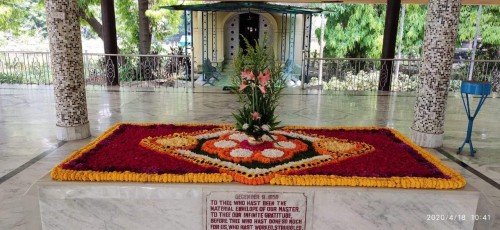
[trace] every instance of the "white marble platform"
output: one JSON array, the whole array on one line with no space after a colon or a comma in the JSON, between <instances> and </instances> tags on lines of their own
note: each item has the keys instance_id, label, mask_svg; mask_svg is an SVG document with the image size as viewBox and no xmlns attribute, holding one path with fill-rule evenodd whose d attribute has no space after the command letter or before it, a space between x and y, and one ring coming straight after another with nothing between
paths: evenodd
<instances>
[{"instance_id":1,"label":"white marble platform","mask_svg":"<svg viewBox=\"0 0 500 230\"><path fill-rule=\"evenodd\" d=\"M212 229L207 223L208 207L212 198L226 194L233 196L238 193L259 194L279 194L286 198L289 194L289 202L298 201L301 213L304 220L302 229L313 230L336 229L413 229L417 226L421 229L488 229L492 221L473 221L472 214L489 214L491 210L482 210L482 203L486 202L479 192L469 185L463 190L427 190L342 187L314 187L252 186L237 184L162 184L140 183L99 183L55 182L46 175L32 186L24 196L27 222L27 229L174 229L191 230ZM447 220L437 220L445 216Z\"/></svg>"}]
</instances>

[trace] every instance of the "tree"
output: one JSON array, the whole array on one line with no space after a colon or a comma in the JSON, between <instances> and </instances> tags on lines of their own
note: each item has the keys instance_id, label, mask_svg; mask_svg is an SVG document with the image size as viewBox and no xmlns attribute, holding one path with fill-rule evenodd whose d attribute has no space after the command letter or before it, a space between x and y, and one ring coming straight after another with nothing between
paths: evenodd
<instances>
[{"instance_id":1,"label":"tree","mask_svg":"<svg viewBox=\"0 0 500 230\"><path fill-rule=\"evenodd\" d=\"M95 34L102 39L102 23L96 18L100 18L100 14L96 11L95 7L100 5L100 1L98 0L78 0L79 11L79 15L83 26L89 26Z\"/></svg>"},{"instance_id":2,"label":"tree","mask_svg":"<svg viewBox=\"0 0 500 230\"><path fill-rule=\"evenodd\" d=\"M384 25L385 10L387 6L383 5L351 4L328 4L326 7L327 22L325 26L325 36L324 34L325 46L324 55L331 57L366 57L379 58L381 53ZM315 32L319 36L320 31L319 29Z\"/></svg>"},{"instance_id":3,"label":"tree","mask_svg":"<svg viewBox=\"0 0 500 230\"><path fill-rule=\"evenodd\" d=\"M386 6L384 5L355 5L329 4L326 9L327 23L325 27L325 39L326 43L325 52L325 56L336 57L343 57L376 58L380 58L381 54ZM427 5L406 5L406 13L402 43L403 53L408 55L417 56L421 53L421 48L423 43L424 27L426 17ZM316 32L319 37L320 30L319 29Z\"/></svg>"},{"instance_id":4,"label":"tree","mask_svg":"<svg viewBox=\"0 0 500 230\"><path fill-rule=\"evenodd\" d=\"M182 19L180 11L171 11L159 8L162 6L177 4L177 0L115 0L115 5L117 21L117 33L120 45L120 50L129 53L134 53L149 54L153 45L163 40L166 36L177 33L179 25ZM100 17L100 0L78 0L80 9L80 16L84 26L89 26L98 36L102 38L102 25L99 19Z\"/></svg>"},{"instance_id":5,"label":"tree","mask_svg":"<svg viewBox=\"0 0 500 230\"><path fill-rule=\"evenodd\" d=\"M152 25L153 36L154 40L163 41L169 36L183 31L179 31L180 25L184 22L182 16L183 12L179 11L173 11L159 8L162 6L167 5L174 5L178 3L178 0L157 0L147 12L146 10L146 14L150 20ZM186 4L193 4L191 3L183 3ZM182 30L185 27L181 26Z\"/></svg>"},{"instance_id":6,"label":"tree","mask_svg":"<svg viewBox=\"0 0 500 230\"><path fill-rule=\"evenodd\" d=\"M11 30L17 32L16 30L19 26L20 25L25 14L24 12L20 12L20 8L16 6L18 6L20 1L16 0L17 1L5 2L4 1L0 2L0 30L5 31L9 31Z\"/></svg>"},{"instance_id":7,"label":"tree","mask_svg":"<svg viewBox=\"0 0 500 230\"><path fill-rule=\"evenodd\" d=\"M30 0L26 1L18 0L10 0L8 1L0 1L0 31L7 32L15 35L28 34L32 35L38 32L42 34L46 34L45 19L42 14L43 10L43 4L39 4L37 0Z\"/></svg>"},{"instance_id":8,"label":"tree","mask_svg":"<svg viewBox=\"0 0 500 230\"><path fill-rule=\"evenodd\" d=\"M498 34L500 30L500 6L483 6L481 16L479 32L481 45L482 49L478 50L477 58L488 59L495 59L500 58L498 52L500 52L500 37ZM460 43L474 40L476 27L476 21L478 14L478 6L462 6L460 14L458 37L457 41Z\"/></svg>"},{"instance_id":9,"label":"tree","mask_svg":"<svg viewBox=\"0 0 500 230\"><path fill-rule=\"evenodd\" d=\"M406 7L404 23L403 35L402 40L402 53L406 55L413 56L420 56L422 50L424 34L424 26L426 21L427 9L427 5L419 5L407 4Z\"/></svg>"},{"instance_id":10,"label":"tree","mask_svg":"<svg viewBox=\"0 0 500 230\"><path fill-rule=\"evenodd\" d=\"M150 29L151 24L150 20L146 15L146 11L148 10L149 4L148 0L138 0L138 7L139 29L139 50L140 54L148 54L150 53L152 37L151 28Z\"/></svg>"},{"instance_id":11,"label":"tree","mask_svg":"<svg viewBox=\"0 0 500 230\"><path fill-rule=\"evenodd\" d=\"M385 5L358 5L328 4L326 13L328 20L325 31L325 56L336 57L369 57L376 58L380 57L384 21ZM409 5L406 5L406 12L403 36L402 40L403 54L413 56L420 56L423 44L424 32L424 26L426 21L427 11L427 5ZM478 50L478 57L485 59L495 59L500 51L500 36L497 35L500 30L500 6L484 6L482 13L480 27L481 44L483 49ZM470 6L466 5L461 7L457 45L464 41L470 41L474 39L478 6ZM320 32L318 28L316 32L318 36Z\"/></svg>"},{"instance_id":12,"label":"tree","mask_svg":"<svg viewBox=\"0 0 500 230\"><path fill-rule=\"evenodd\" d=\"M150 0L116 0L117 16L120 22L117 26L118 36L122 38L122 45L125 50L129 52L138 52L142 54L146 54L150 53L151 47L155 42L162 41L166 36L177 33L179 25L182 19L180 11L173 11L162 9L160 9L160 6L177 4L177 0L156 0L153 5Z\"/></svg>"}]
</instances>

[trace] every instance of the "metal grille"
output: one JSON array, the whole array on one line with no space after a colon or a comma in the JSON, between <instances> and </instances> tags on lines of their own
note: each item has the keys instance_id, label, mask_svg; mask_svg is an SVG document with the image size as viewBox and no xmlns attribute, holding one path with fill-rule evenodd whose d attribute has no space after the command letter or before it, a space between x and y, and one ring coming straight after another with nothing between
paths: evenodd
<instances>
[{"instance_id":1,"label":"metal grille","mask_svg":"<svg viewBox=\"0 0 500 230\"><path fill-rule=\"evenodd\" d=\"M289 44L288 55L287 59L290 59L292 64L294 63L295 59L295 44L296 18L296 14L292 14L290 15L289 24Z\"/></svg>"},{"instance_id":2,"label":"metal grille","mask_svg":"<svg viewBox=\"0 0 500 230\"><path fill-rule=\"evenodd\" d=\"M208 43L209 45L208 38L208 23L209 25L208 16L208 12L203 11L202 14L202 65L208 58L208 49L209 51ZM204 78L203 80L207 80L205 78L205 74L203 74Z\"/></svg>"},{"instance_id":3,"label":"metal grille","mask_svg":"<svg viewBox=\"0 0 500 230\"><path fill-rule=\"evenodd\" d=\"M285 62L286 60L286 43L287 25L288 15L286 14L282 14L281 23L281 47L280 49L281 53L280 57L282 62Z\"/></svg>"},{"instance_id":4,"label":"metal grille","mask_svg":"<svg viewBox=\"0 0 500 230\"><path fill-rule=\"evenodd\" d=\"M83 54L85 82L87 86L96 87L102 87L108 85L114 77L119 77L120 86L131 87L188 87L192 82L190 77L191 59L189 55L151 55L121 54L117 55L105 54L90 54ZM374 91L378 90L379 72L385 68L381 65L382 59L342 58L305 58L311 63L309 71L310 80L309 85L318 85L318 66L319 60L323 60L323 88L329 90L343 90ZM14 85L51 85L53 80L50 70L50 56L48 52L0 52L0 89ZM473 80L491 82L494 92L500 92L500 60L454 60L449 87L449 92L459 92L462 80L466 80L471 69L471 63L474 62L473 75ZM388 76L392 77L391 91L416 91L419 79L419 73L422 61L418 59L393 59L394 63L399 65L399 71L397 75L393 72ZM109 56L117 56L118 62L118 73L115 73L113 63L109 61Z\"/></svg>"},{"instance_id":5,"label":"metal grille","mask_svg":"<svg viewBox=\"0 0 500 230\"><path fill-rule=\"evenodd\" d=\"M213 11L212 13L211 11L212 26L212 50L211 48L212 54L212 62L217 62L217 12Z\"/></svg>"}]
</instances>

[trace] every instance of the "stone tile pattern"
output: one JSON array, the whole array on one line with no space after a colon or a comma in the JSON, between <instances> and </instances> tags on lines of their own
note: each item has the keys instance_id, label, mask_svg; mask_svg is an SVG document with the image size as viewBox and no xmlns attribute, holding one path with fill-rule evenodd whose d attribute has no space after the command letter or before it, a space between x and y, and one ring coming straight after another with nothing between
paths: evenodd
<instances>
[{"instance_id":1,"label":"stone tile pattern","mask_svg":"<svg viewBox=\"0 0 500 230\"><path fill-rule=\"evenodd\" d=\"M423 51L423 60L420 72L421 73L417 92L417 98L414 109L415 113L412 129L419 132L429 134L442 134L443 130L448 88L452 65L452 61L457 30L461 1L459 0L430 0L429 3L425 31Z\"/></svg>"},{"instance_id":2,"label":"stone tile pattern","mask_svg":"<svg viewBox=\"0 0 500 230\"><path fill-rule=\"evenodd\" d=\"M88 117L85 88L83 69L83 61L80 28L80 23L78 15L78 11L77 0L46 0L45 4L47 15L47 26L49 37L50 47L51 69L54 81L54 86L56 106L57 125L61 127L73 127L82 125L88 123Z\"/></svg>"}]
</instances>

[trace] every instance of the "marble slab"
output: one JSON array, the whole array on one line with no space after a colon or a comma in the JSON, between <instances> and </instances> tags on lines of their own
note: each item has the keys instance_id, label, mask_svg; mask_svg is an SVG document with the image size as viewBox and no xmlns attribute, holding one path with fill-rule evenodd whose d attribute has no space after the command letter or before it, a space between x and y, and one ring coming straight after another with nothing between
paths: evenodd
<instances>
[{"instance_id":1,"label":"marble slab","mask_svg":"<svg viewBox=\"0 0 500 230\"><path fill-rule=\"evenodd\" d=\"M432 190L338 187L262 186L252 186L237 184L162 184L140 183L108 183L54 182L47 175L34 184L24 196L28 229L165 229L204 230L211 229L207 221L214 200L222 201L226 193L228 200L237 200L241 194L270 194L266 199L278 195L283 200L297 203L293 206L300 207L293 218L303 220L296 229L318 230L335 229L405 229L411 226L418 226L423 229L479 229L488 229L489 224L482 224L472 218L476 214L484 214L480 207L481 193L469 185L463 190Z\"/></svg>"}]
</instances>

